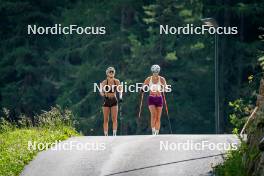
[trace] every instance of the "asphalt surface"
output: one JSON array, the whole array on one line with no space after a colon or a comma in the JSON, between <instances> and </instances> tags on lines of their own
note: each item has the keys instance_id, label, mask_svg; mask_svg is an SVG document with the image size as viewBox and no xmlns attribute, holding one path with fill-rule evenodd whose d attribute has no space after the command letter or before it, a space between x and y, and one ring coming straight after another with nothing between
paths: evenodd
<instances>
[{"instance_id":1,"label":"asphalt surface","mask_svg":"<svg viewBox=\"0 0 264 176\"><path fill-rule=\"evenodd\" d=\"M50 149L39 153L34 160L27 165L20 176L104 176L108 175L127 176L207 176L211 175L212 167L223 160L222 155L231 143L238 145L239 141L235 135L161 135L157 136L146 135L142 136L122 136L110 137L96 136L74 137L62 142L53 150ZM201 148L202 143L204 143L204 149ZM218 151L216 144L220 147ZM72 143L72 149L69 148Z\"/></svg>"}]
</instances>

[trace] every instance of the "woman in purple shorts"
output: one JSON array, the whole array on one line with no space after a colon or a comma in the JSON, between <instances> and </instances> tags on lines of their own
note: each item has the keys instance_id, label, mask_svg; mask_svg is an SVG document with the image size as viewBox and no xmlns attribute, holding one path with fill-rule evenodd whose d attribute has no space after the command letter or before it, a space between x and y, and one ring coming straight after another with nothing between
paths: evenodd
<instances>
[{"instance_id":1,"label":"woman in purple shorts","mask_svg":"<svg viewBox=\"0 0 264 176\"><path fill-rule=\"evenodd\" d=\"M148 77L144 82L144 86L148 86L149 87L148 91L149 89L148 105L151 115L151 123L152 133L153 135L157 135L159 134L160 126L160 121L162 110L163 104L163 100L162 93L166 87L166 79L160 76L159 77L160 67L159 65L153 65L151 68L152 76Z\"/></svg>"}]
</instances>

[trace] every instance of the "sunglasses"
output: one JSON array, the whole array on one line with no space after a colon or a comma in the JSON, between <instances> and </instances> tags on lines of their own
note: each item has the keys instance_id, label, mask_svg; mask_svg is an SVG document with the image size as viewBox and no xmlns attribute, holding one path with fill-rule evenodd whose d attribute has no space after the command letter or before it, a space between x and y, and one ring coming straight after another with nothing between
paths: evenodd
<instances>
[{"instance_id":1,"label":"sunglasses","mask_svg":"<svg viewBox=\"0 0 264 176\"><path fill-rule=\"evenodd\" d=\"M111 70L110 72L109 70L109 73L113 73L115 72Z\"/></svg>"}]
</instances>

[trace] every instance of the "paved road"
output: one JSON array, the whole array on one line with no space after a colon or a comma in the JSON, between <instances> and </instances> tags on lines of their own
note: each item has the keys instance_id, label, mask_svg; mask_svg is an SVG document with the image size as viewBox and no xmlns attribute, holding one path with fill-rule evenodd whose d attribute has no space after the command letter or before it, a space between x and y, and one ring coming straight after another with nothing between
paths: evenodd
<instances>
[{"instance_id":1,"label":"paved road","mask_svg":"<svg viewBox=\"0 0 264 176\"><path fill-rule=\"evenodd\" d=\"M162 135L156 136L147 135L143 136L128 136L106 137L101 136L93 137L88 136L84 137L74 137L59 144L66 148L58 150L49 150L39 153L35 159L24 169L21 176L104 176L112 174L119 176L186 176L206 176L210 175L211 166L223 161L221 156L212 156L226 152L223 150L210 150L205 146L205 150L195 150L190 148L203 143L208 146L209 142L212 149L215 148L215 144L219 144L219 146L228 148L228 144L234 143L237 144L239 140L233 135ZM86 150L77 150L77 142L80 149L86 146ZM166 144L169 144L170 150L165 150ZM69 144L72 144L73 149L69 151ZM118 174L113 173L123 172Z\"/></svg>"}]
</instances>

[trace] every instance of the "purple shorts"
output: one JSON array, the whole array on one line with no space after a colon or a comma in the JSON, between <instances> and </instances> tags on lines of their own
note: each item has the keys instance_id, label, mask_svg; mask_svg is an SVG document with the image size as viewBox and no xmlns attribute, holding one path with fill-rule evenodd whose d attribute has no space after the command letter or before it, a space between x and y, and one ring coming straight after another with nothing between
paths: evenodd
<instances>
[{"instance_id":1,"label":"purple shorts","mask_svg":"<svg viewBox=\"0 0 264 176\"><path fill-rule=\"evenodd\" d=\"M149 96L148 99L148 103L149 107L151 105L153 105L157 107L162 107L163 105L163 101L162 96Z\"/></svg>"}]
</instances>

